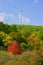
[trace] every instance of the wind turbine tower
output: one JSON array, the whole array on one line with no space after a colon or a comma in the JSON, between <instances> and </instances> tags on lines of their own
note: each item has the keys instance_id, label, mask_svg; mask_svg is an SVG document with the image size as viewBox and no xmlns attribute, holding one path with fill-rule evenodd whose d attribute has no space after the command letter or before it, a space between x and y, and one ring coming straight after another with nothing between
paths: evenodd
<instances>
[{"instance_id":1,"label":"wind turbine tower","mask_svg":"<svg viewBox=\"0 0 43 65\"><path fill-rule=\"evenodd\" d=\"M19 21L22 26L22 19L23 15L22 14L22 10L20 10L19 13Z\"/></svg>"},{"instance_id":2,"label":"wind turbine tower","mask_svg":"<svg viewBox=\"0 0 43 65\"><path fill-rule=\"evenodd\" d=\"M20 11L15 5L15 10L16 8L17 12L19 12L18 20L19 18L18 24L21 24L22 26L23 20L22 22L23 18L22 9Z\"/></svg>"}]
</instances>

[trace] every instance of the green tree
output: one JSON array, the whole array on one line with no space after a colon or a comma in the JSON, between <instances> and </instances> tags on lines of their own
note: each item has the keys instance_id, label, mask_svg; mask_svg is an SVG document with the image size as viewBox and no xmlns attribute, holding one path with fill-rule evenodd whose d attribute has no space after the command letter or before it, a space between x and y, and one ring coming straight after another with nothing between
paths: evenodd
<instances>
[{"instance_id":1,"label":"green tree","mask_svg":"<svg viewBox=\"0 0 43 65\"><path fill-rule=\"evenodd\" d=\"M22 34L19 32L11 32L9 35L13 37L13 40L17 40L18 42L22 42L23 41Z\"/></svg>"},{"instance_id":2,"label":"green tree","mask_svg":"<svg viewBox=\"0 0 43 65\"><path fill-rule=\"evenodd\" d=\"M11 32L11 26L7 24L5 24L4 28L4 32L8 34L9 33Z\"/></svg>"},{"instance_id":3,"label":"green tree","mask_svg":"<svg viewBox=\"0 0 43 65\"><path fill-rule=\"evenodd\" d=\"M11 32L15 32L16 31L17 33L17 28L15 24L12 24L11 27Z\"/></svg>"},{"instance_id":4,"label":"green tree","mask_svg":"<svg viewBox=\"0 0 43 65\"><path fill-rule=\"evenodd\" d=\"M0 22L0 31L4 31L4 26L3 22Z\"/></svg>"},{"instance_id":5,"label":"green tree","mask_svg":"<svg viewBox=\"0 0 43 65\"><path fill-rule=\"evenodd\" d=\"M4 32L0 31L0 46L1 46L5 45L3 43L3 38L4 38L6 34Z\"/></svg>"},{"instance_id":6,"label":"green tree","mask_svg":"<svg viewBox=\"0 0 43 65\"><path fill-rule=\"evenodd\" d=\"M21 43L20 43L22 50L25 51L28 49L28 45L24 42L23 42Z\"/></svg>"}]
</instances>

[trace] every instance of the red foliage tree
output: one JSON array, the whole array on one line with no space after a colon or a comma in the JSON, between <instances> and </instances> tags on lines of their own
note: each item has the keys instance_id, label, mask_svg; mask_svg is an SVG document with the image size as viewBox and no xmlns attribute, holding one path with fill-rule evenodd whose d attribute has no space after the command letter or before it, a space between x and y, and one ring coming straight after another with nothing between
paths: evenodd
<instances>
[{"instance_id":1,"label":"red foliage tree","mask_svg":"<svg viewBox=\"0 0 43 65\"><path fill-rule=\"evenodd\" d=\"M21 54L21 48L18 42L16 41L12 41L10 45L8 46L7 51L13 54Z\"/></svg>"}]
</instances>

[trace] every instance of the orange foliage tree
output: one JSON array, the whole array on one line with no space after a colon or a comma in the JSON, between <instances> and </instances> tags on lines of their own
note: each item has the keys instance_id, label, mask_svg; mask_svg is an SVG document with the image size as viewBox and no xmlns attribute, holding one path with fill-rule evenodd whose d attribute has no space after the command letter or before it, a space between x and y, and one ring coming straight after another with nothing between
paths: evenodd
<instances>
[{"instance_id":1,"label":"orange foliage tree","mask_svg":"<svg viewBox=\"0 0 43 65\"><path fill-rule=\"evenodd\" d=\"M7 51L13 54L21 54L21 48L18 42L16 41L12 41L10 45L8 46Z\"/></svg>"}]
</instances>

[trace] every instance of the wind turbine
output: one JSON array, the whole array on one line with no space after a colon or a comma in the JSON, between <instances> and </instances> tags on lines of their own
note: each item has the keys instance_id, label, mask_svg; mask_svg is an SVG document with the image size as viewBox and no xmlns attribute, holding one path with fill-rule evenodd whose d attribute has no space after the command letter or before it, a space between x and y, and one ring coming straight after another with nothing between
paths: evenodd
<instances>
[{"instance_id":1,"label":"wind turbine","mask_svg":"<svg viewBox=\"0 0 43 65\"><path fill-rule=\"evenodd\" d=\"M15 8L19 14L18 15L18 20L19 18L18 24L21 24L22 26L22 16L23 18L22 12L22 8L20 11L15 5Z\"/></svg>"}]
</instances>

